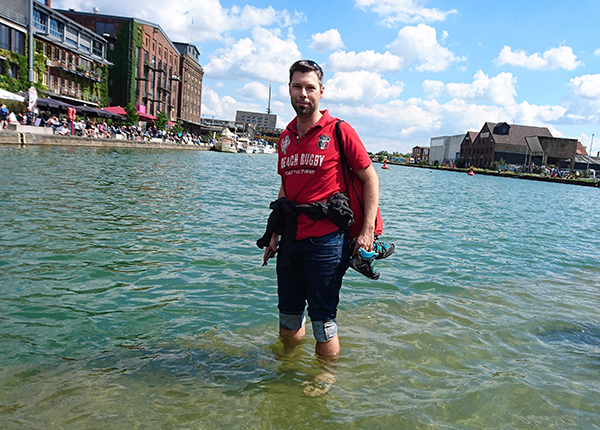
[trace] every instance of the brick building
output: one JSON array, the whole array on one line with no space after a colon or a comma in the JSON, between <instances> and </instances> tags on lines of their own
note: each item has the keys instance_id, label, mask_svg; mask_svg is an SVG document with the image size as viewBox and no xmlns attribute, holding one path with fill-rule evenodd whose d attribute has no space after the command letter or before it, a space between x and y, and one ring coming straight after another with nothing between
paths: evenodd
<instances>
[{"instance_id":1,"label":"brick building","mask_svg":"<svg viewBox=\"0 0 600 430\"><path fill-rule=\"evenodd\" d=\"M104 105L108 102L107 87L107 68L110 63L106 58L107 52L107 40L51 8L50 0L46 0L44 4L33 0L33 21L32 19L34 56L31 77L23 64L29 64L29 53L25 51L29 22L29 0L13 0L0 6L0 49L5 50L6 55L0 55L0 74L9 75L3 80L2 85L14 91L19 89L24 90L33 82L41 93L76 104L83 102L96 105Z\"/></svg>"},{"instance_id":2,"label":"brick building","mask_svg":"<svg viewBox=\"0 0 600 430\"><path fill-rule=\"evenodd\" d=\"M430 148L426 147L423 147L417 146L412 148L412 157L416 163L429 160L429 154Z\"/></svg>"},{"instance_id":3,"label":"brick building","mask_svg":"<svg viewBox=\"0 0 600 430\"><path fill-rule=\"evenodd\" d=\"M503 123L494 123L486 122L475 139L464 139L461 145L460 158L465 161L465 166L471 166L483 168L490 168L493 162L501 159L508 163L521 164L525 164L528 151L526 137L536 136L553 137L548 128L544 127L540 127L526 126Z\"/></svg>"},{"instance_id":4,"label":"brick building","mask_svg":"<svg viewBox=\"0 0 600 430\"><path fill-rule=\"evenodd\" d=\"M139 112L155 116L161 111L166 112L170 121L177 121L178 112L180 56L178 49L158 25L153 23L134 18L71 11L62 11L62 13L107 39L109 43L108 59L113 64L109 71L109 104L123 106L134 102Z\"/></svg>"},{"instance_id":5,"label":"brick building","mask_svg":"<svg viewBox=\"0 0 600 430\"><path fill-rule=\"evenodd\" d=\"M178 102L179 110L177 114L177 118L182 124L185 131L199 135L201 128L201 113L202 85L204 72L198 60L200 54L196 46L192 44L175 42L174 44L180 52L180 67L179 72L180 84L180 90L178 96Z\"/></svg>"}]
</instances>

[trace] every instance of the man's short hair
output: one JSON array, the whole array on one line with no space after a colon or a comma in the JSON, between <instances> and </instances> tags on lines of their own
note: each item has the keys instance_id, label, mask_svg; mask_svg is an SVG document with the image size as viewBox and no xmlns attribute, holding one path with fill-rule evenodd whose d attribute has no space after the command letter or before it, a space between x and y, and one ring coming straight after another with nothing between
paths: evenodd
<instances>
[{"instance_id":1,"label":"man's short hair","mask_svg":"<svg viewBox=\"0 0 600 430\"><path fill-rule=\"evenodd\" d=\"M299 60L294 63L290 68L289 75L289 80L291 84L293 74L296 72L306 73L310 72L314 72L318 75L319 84L322 88L323 84L323 71L321 67L315 62L311 60Z\"/></svg>"}]
</instances>

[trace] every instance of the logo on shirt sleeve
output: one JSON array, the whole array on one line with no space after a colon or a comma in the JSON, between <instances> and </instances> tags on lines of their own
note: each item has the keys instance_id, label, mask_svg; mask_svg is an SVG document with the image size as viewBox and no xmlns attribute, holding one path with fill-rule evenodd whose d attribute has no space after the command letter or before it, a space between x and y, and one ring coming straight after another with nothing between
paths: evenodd
<instances>
[{"instance_id":1,"label":"logo on shirt sleeve","mask_svg":"<svg viewBox=\"0 0 600 430\"><path fill-rule=\"evenodd\" d=\"M319 149L323 150L327 149L330 143L331 139L330 137L325 135L321 135L319 138L317 145Z\"/></svg>"}]
</instances>

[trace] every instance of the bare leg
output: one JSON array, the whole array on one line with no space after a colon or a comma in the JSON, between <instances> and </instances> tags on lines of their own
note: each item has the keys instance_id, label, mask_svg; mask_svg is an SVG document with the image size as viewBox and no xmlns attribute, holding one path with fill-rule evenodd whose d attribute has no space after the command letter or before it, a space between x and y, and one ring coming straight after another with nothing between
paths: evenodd
<instances>
[{"instance_id":1,"label":"bare leg","mask_svg":"<svg viewBox=\"0 0 600 430\"><path fill-rule=\"evenodd\" d=\"M339 336L336 334L332 339L324 343L317 342L315 349L316 354L326 360L331 361L335 361L339 358L340 350Z\"/></svg>"},{"instance_id":2,"label":"bare leg","mask_svg":"<svg viewBox=\"0 0 600 430\"><path fill-rule=\"evenodd\" d=\"M284 348L284 356L292 356L296 351L299 345L303 344L305 335L305 326L303 325L300 329L296 330L292 330L286 329L280 327L279 332Z\"/></svg>"},{"instance_id":3,"label":"bare leg","mask_svg":"<svg viewBox=\"0 0 600 430\"><path fill-rule=\"evenodd\" d=\"M291 340L300 340L304 338L305 336L305 326L303 325L300 329L294 330L285 329L281 327L279 329L279 333L281 337L284 342Z\"/></svg>"},{"instance_id":4,"label":"bare leg","mask_svg":"<svg viewBox=\"0 0 600 430\"><path fill-rule=\"evenodd\" d=\"M335 367L334 363L339 360L340 348L339 338L337 333L332 339L324 343L317 342L315 349L316 354L320 357L323 367L323 371L319 374L310 382L305 382L306 387L303 392L304 395L311 397L318 397L327 393L335 382Z\"/></svg>"}]
</instances>

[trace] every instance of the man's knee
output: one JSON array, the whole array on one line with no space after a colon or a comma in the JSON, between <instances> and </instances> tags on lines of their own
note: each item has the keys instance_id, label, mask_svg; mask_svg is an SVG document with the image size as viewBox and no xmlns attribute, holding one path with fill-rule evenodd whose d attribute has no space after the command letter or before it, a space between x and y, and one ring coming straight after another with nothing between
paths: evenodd
<instances>
[{"instance_id":1,"label":"man's knee","mask_svg":"<svg viewBox=\"0 0 600 430\"><path fill-rule=\"evenodd\" d=\"M324 343L329 341L334 338L338 331L336 319L333 319L325 321L312 321L313 333L316 340L320 343Z\"/></svg>"}]
</instances>

